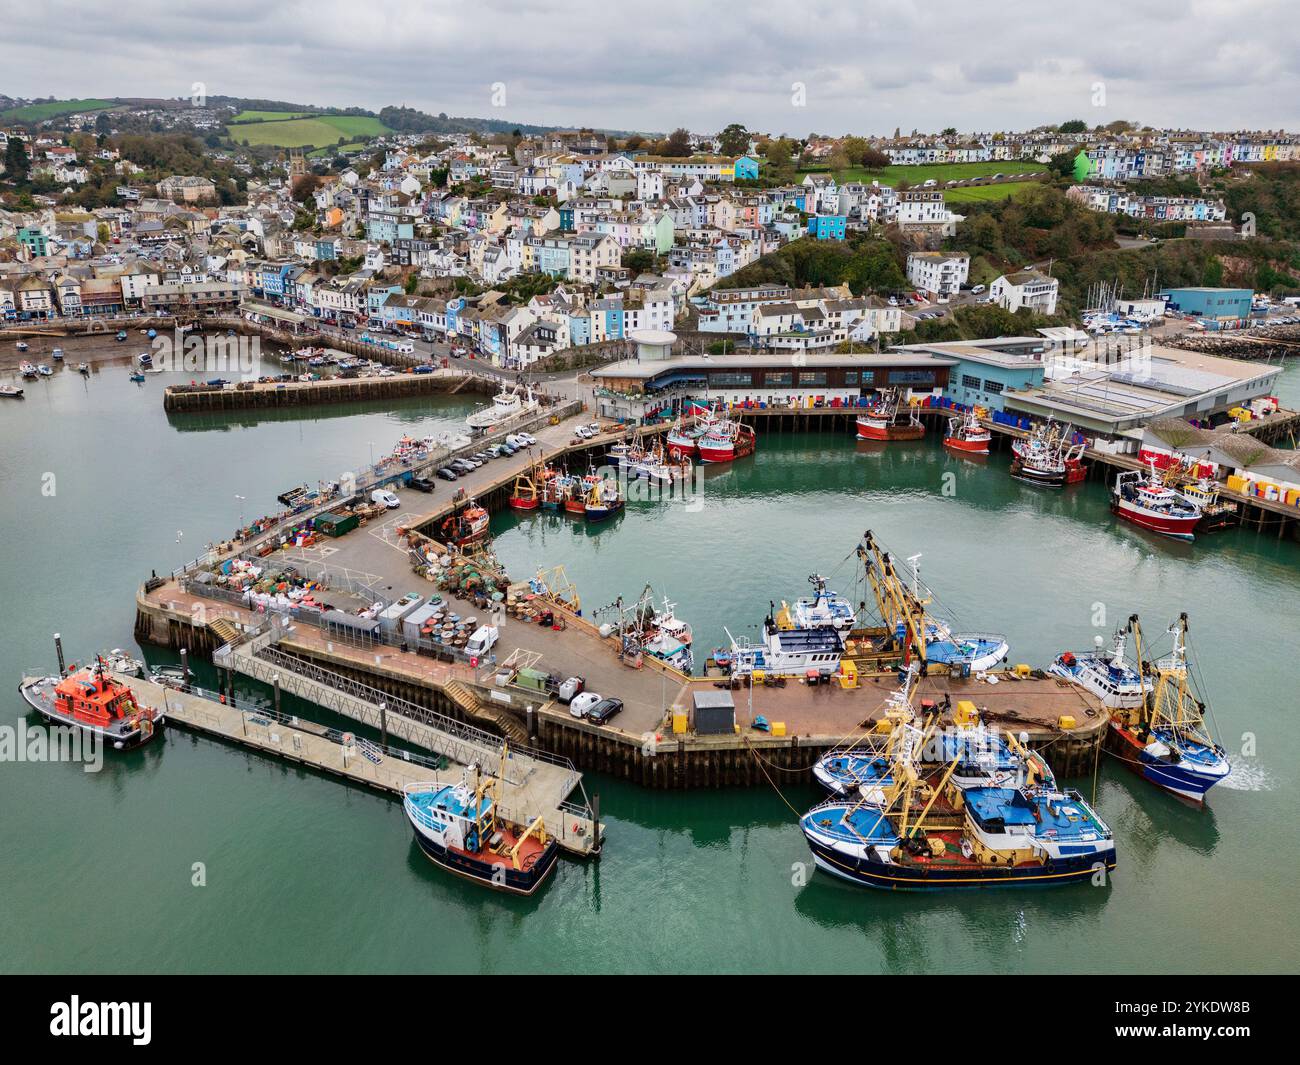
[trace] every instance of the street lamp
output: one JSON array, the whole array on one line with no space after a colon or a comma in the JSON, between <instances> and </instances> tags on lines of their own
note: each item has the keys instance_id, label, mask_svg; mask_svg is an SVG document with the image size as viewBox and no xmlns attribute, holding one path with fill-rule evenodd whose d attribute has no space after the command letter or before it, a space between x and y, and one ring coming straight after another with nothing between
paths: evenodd
<instances>
[{"instance_id":1,"label":"street lamp","mask_svg":"<svg viewBox=\"0 0 1300 1065\"><path fill-rule=\"evenodd\" d=\"M247 497L237 494L234 497L239 504L240 517L239 524L239 528L242 530L244 526L244 512L243 505Z\"/></svg>"}]
</instances>

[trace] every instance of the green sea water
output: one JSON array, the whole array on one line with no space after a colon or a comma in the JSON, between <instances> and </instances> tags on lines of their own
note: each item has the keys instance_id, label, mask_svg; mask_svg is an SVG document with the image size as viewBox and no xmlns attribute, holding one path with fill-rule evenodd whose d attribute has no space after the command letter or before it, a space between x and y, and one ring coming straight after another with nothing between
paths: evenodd
<instances>
[{"instance_id":1,"label":"green sea water","mask_svg":"<svg viewBox=\"0 0 1300 1065\"><path fill-rule=\"evenodd\" d=\"M503 899L440 873L418 851L396 802L176 729L142 751L112 755L98 774L72 764L0 763L0 967L7 971L663 971L727 972L1294 971L1300 922L1291 903L1300 863L1292 847L1300 742L1295 720L1300 640L1300 545L1237 530L1179 546L1114 523L1097 482L1050 494L1011 481L999 454L981 463L949 457L932 441L868 451L840 433L765 435L755 458L706 474L700 509L644 502L596 534L550 517L496 516L497 550L514 576L563 562L589 611L651 583L694 625L700 648L752 630L771 601L803 594L808 573L826 572L847 588L854 572L846 557L867 527L900 556L921 553L923 574L961 626L1006 632L1014 660L1041 664L1063 647L1083 647L1137 610L1152 640L1184 609L1217 724L1236 766L1202 811L1189 809L1103 762L1096 783L1096 805L1118 834L1119 868L1109 887L926 897L869 893L815 874L793 816L818 798L806 785L686 794L652 792L590 773L586 789L600 793L610 841L600 863L562 862L552 883L536 900ZM418 399L398 406L306 409L281 418L164 416L154 380L131 385L125 366L104 365L87 381L66 370L0 407L0 587L9 613L0 645L0 726L30 721L15 688L22 672L52 667L51 632L60 631L70 656L131 643L134 591L144 576L182 564L245 518L275 509L277 492L361 466L405 433L453 429L475 401ZM1300 372L1288 367L1282 400L1300 404ZM1093 779L1071 782L1092 795Z\"/></svg>"}]
</instances>

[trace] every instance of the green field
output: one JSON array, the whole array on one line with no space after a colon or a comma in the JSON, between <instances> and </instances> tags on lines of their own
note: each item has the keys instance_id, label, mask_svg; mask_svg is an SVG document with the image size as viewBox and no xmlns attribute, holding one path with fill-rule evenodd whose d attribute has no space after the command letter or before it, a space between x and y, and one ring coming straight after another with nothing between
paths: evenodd
<instances>
[{"instance_id":1,"label":"green field","mask_svg":"<svg viewBox=\"0 0 1300 1065\"><path fill-rule=\"evenodd\" d=\"M229 120L234 123L287 120L312 116L310 112L283 112L252 110L244 110Z\"/></svg>"},{"instance_id":2,"label":"green field","mask_svg":"<svg viewBox=\"0 0 1300 1065\"><path fill-rule=\"evenodd\" d=\"M992 161L988 162L923 165L892 165L880 170L874 171L859 167L850 167L835 172L837 182L851 181L870 182L874 180L893 187L902 181L915 186L931 180L941 183L952 180L960 180L992 175L1000 173L1007 176L1043 173L1042 165L1032 161Z\"/></svg>"},{"instance_id":3,"label":"green field","mask_svg":"<svg viewBox=\"0 0 1300 1065\"><path fill-rule=\"evenodd\" d=\"M334 146L340 137L345 137L350 142L382 135L390 131L377 119L365 116L337 115L321 115L312 117L275 119L267 118L239 123L231 122L227 128L232 139L238 143L247 140L250 145L265 145L288 148ZM245 112L267 116L279 113L269 112Z\"/></svg>"},{"instance_id":4,"label":"green field","mask_svg":"<svg viewBox=\"0 0 1300 1065\"><path fill-rule=\"evenodd\" d=\"M958 187L944 190L946 203L979 202L988 202L1017 197L1041 183L1034 181L1016 181L1014 182L1002 182L990 185Z\"/></svg>"},{"instance_id":5,"label":"green field","mask_svg":"<svg viewBox=\"0 0 1300 1065\"><path fill-rule=\"evenodd\" d=\"M364 140L345 144L341 146L333 146L315 149L308 153L308 158L331 158L337 154L345 155L363 150L369 142Z\"/></svg>"},{"instance_id":6,"label":"green field","mask_svg":"<svg viewBox=\"0 0 1300 1065\"><path fill-rule=\"evenodd\" d=\"M35 104L0 112L0 122L37 122L73 113L103 110L116 106L112 101L97 99L79 99Z\"/></svg>"}]
</instances>

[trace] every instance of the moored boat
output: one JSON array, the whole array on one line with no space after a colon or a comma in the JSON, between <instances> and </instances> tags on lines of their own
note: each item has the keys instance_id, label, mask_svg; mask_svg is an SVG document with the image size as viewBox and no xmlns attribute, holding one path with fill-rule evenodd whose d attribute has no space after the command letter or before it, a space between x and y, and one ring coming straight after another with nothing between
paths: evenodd
<instances>
[{"instance_id":1,"label":"moored boat","mask_svg":"<svg viewBox=\"0 0 1300 1065\"><path fill-rule=\"evenodd\" d=\"M724 419L712 422L697 441L697 454L702 463L722 463L752 455L756 449L756 434L752 427L731 419Z\"/></svg>"},{"instance_id":2,"label":"moored boat","mask_svg":"<svg viewBox=\"0 0 1300 1065\"><path fill-rule=\"evenodd\" d=\"M450 516L443 521L440 528L443 542L463 546L481 540L487 533L490 519L487 511L471 498L464 509Z\"/></svg>"},{"instance_id":3,"label":"moored boat","mask_svg":"<svg viewBox=\"0 0 1300 1065\"><path fill-rule=\"evenodd\" d=\"M118 749L126 749L140 746L159 732L165 718L164 711L139 705L130 687L113 676L101 657L91 666L79 670L74 664L64 675L25 678L19 689L23 698L52 724L77 728Z\"/></svg>"},{"instance_id":4,"label":"moored boat","mask_svg":"<svg viewBox=\"0 0 1300 1065\"><path fill-rule=\"evenodd\" d=\"M27 378L34 378L38 376L38 371L36 365L24 359L19 366L19 371L22 377Z\"/></svg>"},{"instance_id":5,"label":"moored boat","mask_svg":"<svg viewBox=\"0 0 1300 1065\"><path fill-rule=\"evenodd\" d=\"M16 343L16 347L17 351L21 352L25 352L29 350L29 346L27 342L21 340Z\"/></svg>"},{"instance_id":6,"label":"moored boat","mask_svg":"<svg viewBox=\"0 0 1300 1065\"><path fill-rule=\"evenodd\" d=\"M989 455L992 432L982 424L975 409L968 409L962 418L951 418L948 423L948 428L943 441L945 447L965 454L982 455Z\"/></svg>"},{"instance_id":7,"label":"moored boat","mask_svg":"<svg viewBox=\"0 0 1300 1065\"><path fill-rule=\"evenodd\" d=\"M523 511L531 511L540 508L540 494L537 484L527 471L517 477L507 504L513 509Z\"/></svg>"},{"instance_id":8,"label":"moored boat","mask_svg":"<svg viewBox=\"0 0 1300 1065\"><path fill-rule=\"evenodd\" d=\"M48 365L43 363L38 365L37 369L39 376L46 377L53 376L53 369Z\"/></svg>"},{"instance_id":9,"label":"moored boat","mask_svg":"<svg viewBox=\"0 0 1300 1065\"><path fill-rule=\"evenodd\" d=\"M1187 658L1187 616L1184 612L1169 630L1173 638L1172 652L1153 665L1154 686L1139 706L1111 711L1106 750L1142 778L1192 803L1202 803L1208 790L1230 774L1231 766L1224 749L1211 735L1205 720L1205 707L1191 683ZM1134 616L1131 622L1138 658L1142 657L1141 631Z\"/></svg>"},{"instance_id":10,"label":"moored boat","mask_svg":"<svg viewBox=\"0 0 1300 1065\"><path fill-rule=\"evenodd\" d=\"M64 358L64 350L60 347L54 347L51 352L51 358L55 361L61 362Z\"/></svg>"},{"instance_id":11,"label":"moored boat","mask_svg":"<svg viewBox=\"0 0 1300 1065\"><path fill-rule=\"evenodd\" d=\"M558 845L539 816L526 826L509 820L501 813L497 796L497 777L483 779L477 767L471 767L476 779L472 786L467 779L458 784L412 783L405 786L403 807L422 852L441 868L487 887L515 894L530 895L537 891L554 869L558 856Z\"/></svg>"},{"instance_id":12,"label":"moored boat","mask_svg":"<svg viewBox=\"0 0 1300 1065\"><path fill-rule=\"evenodd\" d=\"M688 675L693 670L692 631L690 624L675 615L675 605L664 597L662 611L654 613L641 640L641 650L668 663Z\"/></svg>"},{"instance_id":13,"label":"moored boat","mask_svg":"<svg viewBox=\"0 0 1300 1065\"><path fill-rule=\"evenodd\" d=\"M880 389L877 398L856 417L857 440L893 441L922 439L925 432L925 427L910 404L903 402L900 392L893 388Z\"/></svg>"},{"instance_id":14,"label":"moored boat","mask_svg":"<svg viewBox=\"0 0 1300 1065\"><path fill-rule=\"evenodd\" d=\"M1045 487L1058 488L1081 481L1087 476L1083 461L1084 443L1073 443L1070 425L1062 426L1049 420L1034 427L1028 437L1013 441L1010 474L1019 480Z\"/></svg>"},{"instance_id":15,"label":"moored boat","mask_svg":"<svg viewBox=\"0 0 1300 1065\"><path fill-rule=\"evenodd\" d=\"M861 886L894 890L944 890L989 887L1048 886L1094 881L1115 868L1114 834L1077 792L1060 790L1051 779L1030 774L1004 783L961 785L953 781L964 754L959 744L945 765L935 773L923 773L922 754L927 732L903 716L894 719L888 770L859 790L860 797L833 799L811 809L799 821L818 868Z\"/></svg>"},{"instance_id":16,"label":"moored boat","mask_svg":"<svg viewBox=\"0 0 1300 1065\"><path fill-rule=\"evenodd\" d=\"M625 501L616 482L602 479L591 485L585 500L584 515L587 521L596 522L606 520L625 509Z\"/></svg>"},{"instance_id":17,"label":"moored boat","mask_svg":"<svg viewBox=\"0 0 1300 1065\"><path fill-rule=\"evenodd\" d=\"M1195 531L1203 516L1200 508L1164 484L1151 472L1134 470L1120 473L1112 490L1111 510L1121 519L1162 535L1186 541L1194 540Z\"/></svg>"},{"instance_id":18,"label":"moored boat","mask_svg":"<svg viewBox=\"0 0 1300 1065\"><path fill-rule=\"evenodd\" d=\"M530 387L523 391L516 387L505 387L493 397L492 406L472 413L466 417L465 424L472 429L487 430L538 409L539 404Z\"/></svg>"},{"instance_id":19,"label":"moored boat","mask_svg":"<svg viewBox=\"0 0 1300 1065\"><path fill-rule=\"evenodd\" d=\"M24 390L20 387L9 385L0 385L0 397L7 398L23 398L24 394Z\"/></svg>"},{"instance_id":20,"label":"moored boat","mask_svg":"<svg viewBox=\"0 0 1300 1065\"><path fill-rule=\"evenodd\" d=\"M1130 664L1125 657L1127 639L1137 621L1137 616L1133 615L1126 626L1116 632L1110 650L1103 649L1101 637L1097 636L1097 646L1093 651L1075 652L1066 651L1058 655L1047 671L1078 683L1102 701L1103 705L1111 709L1136 707L1141 705L1145 697L1145 685L1136 664Z\"/></svg>"}]
</instances>

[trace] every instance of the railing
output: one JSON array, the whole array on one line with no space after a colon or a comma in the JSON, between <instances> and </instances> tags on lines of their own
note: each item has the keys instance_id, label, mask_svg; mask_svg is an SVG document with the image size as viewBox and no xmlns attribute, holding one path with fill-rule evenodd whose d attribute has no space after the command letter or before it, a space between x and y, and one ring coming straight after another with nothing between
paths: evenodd
<instances>
[{"instance_id":1,"label":"railing","mask_svg":"<svg viewBox=\"0 0 1300 1065\"><path fill-rule=\"evenodd\" d=\"M273 675L279 675L283 684L287 673L372 707L377 722L379 704L385 704L387 709L444 734L447 748L439 751L464 765L473 762L486 763L490 759L499 758L504 743L501 738L476 727L379 690L269 646L248 655L240 655L241 661L257 670L257 679L267 680ZM518 756L557 766L567 772L564 794L568 795L578 783L578 775L569 759L521 744L507 746L507 758Z\"/></svg>"}]
</instances>

